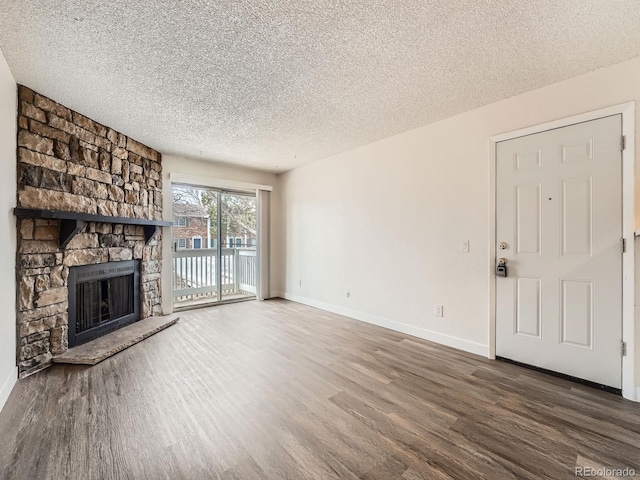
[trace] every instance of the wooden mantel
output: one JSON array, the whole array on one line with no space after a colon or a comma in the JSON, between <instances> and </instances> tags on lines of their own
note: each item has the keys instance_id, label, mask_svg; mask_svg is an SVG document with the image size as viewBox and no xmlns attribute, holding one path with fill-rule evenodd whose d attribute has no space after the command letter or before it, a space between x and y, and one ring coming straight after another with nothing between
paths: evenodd
<instances>
[{"instance_id":1,"label":"wooden mantel","mask_svg":"<svg viewBox=\"0 0 640 480\"><path fill-rule=\"evenodd\" d=\"M159 220L136 219L123 217L118 217L84 213L44 209L36 209L14 208L14 216L21 218L34 218L43 219L60 220L60 225L59 242L60 248L65 248L74 236L85 226L87 222L112 223L143 226L145 242L147 244L155 233L158 227L167 227L172 226L172 222Z\"/></svg>"}]
</instances>

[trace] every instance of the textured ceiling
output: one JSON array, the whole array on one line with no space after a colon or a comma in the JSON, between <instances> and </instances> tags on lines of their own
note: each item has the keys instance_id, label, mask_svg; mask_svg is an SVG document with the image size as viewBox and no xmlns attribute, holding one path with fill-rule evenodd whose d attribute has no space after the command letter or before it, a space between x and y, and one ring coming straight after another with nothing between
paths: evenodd
<instances>
[{"instance_id":1,"label":"textured ceiling","mask_svg":"<svg viewBox=\"0 0 640 480\"><path fill-rule=\"evenodd\" d=\"M282 171L523 92L640 55L640 1L592 0L431 0L350 1L346 0L189 0L185 1L81 0L0 0L0 46L18 83L24 84L98 121L108 125L160 151L238 164L270 171Z\"/></svg>"}]
</instances>

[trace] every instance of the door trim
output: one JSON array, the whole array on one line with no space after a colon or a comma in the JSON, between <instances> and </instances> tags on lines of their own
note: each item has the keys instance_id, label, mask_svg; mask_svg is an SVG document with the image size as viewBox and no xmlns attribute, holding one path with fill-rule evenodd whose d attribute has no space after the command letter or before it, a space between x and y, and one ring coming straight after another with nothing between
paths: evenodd
<instances>
[{"instance_id":1,"label":"door trim","mask_svg":"<svg viewBox=\"0 0 640 480\"><path fill-rule=\"evenodd\" d=\"M489 250L487 269L488 273L489 297L489 359L495 359L496 345L496 279L494 271L496 257L496 195L497 191L496 174L496 146L499 142L576 124L618 114L622 114L622 133L626 141L625 149L622 153L622 234L626 241L626 251L622 256L622 338L627 346L627 354L622 359L622 397L640 402L640 385L636 390L635 381L635 257L634 249L635 230L635 102L629 102L597 110L493 136L488 139L489 183Z\"/></svg>"},{"instance_id":2,"label":"door trim","mask_svg":"<svg viewBox=\"0 0 640 480\"><path fill-rule=\"evenodd\" d=\"M183 184L195 187L210 187L216 189L247 191L264 190L273 191L273 186L246 182L241 182L218 178L209 177L197 175L185 174L177 172L170 172L168 176L171 184Z\"/></svg>"}]
</instances>

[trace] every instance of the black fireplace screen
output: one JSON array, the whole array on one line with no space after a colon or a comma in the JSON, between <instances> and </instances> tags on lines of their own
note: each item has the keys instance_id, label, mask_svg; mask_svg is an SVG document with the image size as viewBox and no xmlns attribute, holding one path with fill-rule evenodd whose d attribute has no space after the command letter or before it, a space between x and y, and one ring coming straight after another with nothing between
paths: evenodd
<instances>
[{"instance_id":1,"label":"black fireplace screen","mask_svg":"<svg viewBox=\"0 0 640 480\"><path fill-rule=\"evenodd\" d=\"M104 280L91 281L77 284L76 289L76 333L80 333L97 326L105 322L134 313L133 300L133 274Z\"/></svg>"},{"instance_id":2,"label":"black fireplace screen","mask_svg":"<svg viewBox=\"0 0 640 480\"><path fill-rule=\"evenodd\" d=\"M77 267L73 267L70 271L69 280L69 346L77 345L98 337L138 320L139 304L139 274L138 261L125 261Z\"/></svg>"}]
</instances>

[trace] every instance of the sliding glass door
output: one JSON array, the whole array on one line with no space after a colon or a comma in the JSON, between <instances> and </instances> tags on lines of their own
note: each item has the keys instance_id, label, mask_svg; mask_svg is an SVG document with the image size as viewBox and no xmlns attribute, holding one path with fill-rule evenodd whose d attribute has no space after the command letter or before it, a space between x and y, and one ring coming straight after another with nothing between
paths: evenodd
<instances>
[{"instance_id":1,"label":"sliding glass door","mask_svg":"<svg viewBox=\"0 0 640 480\"><path fill-rule=\"evenodd\" d=\"M255 298L257 289L257 218L255 194L178 185L173 186L173 223L172 234L173 288L174 306L178 308Z\"/></svg>"}]
</instances>

